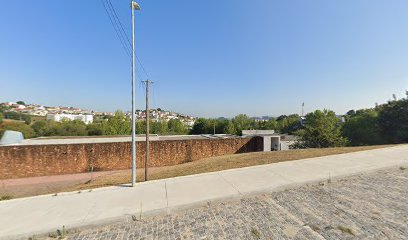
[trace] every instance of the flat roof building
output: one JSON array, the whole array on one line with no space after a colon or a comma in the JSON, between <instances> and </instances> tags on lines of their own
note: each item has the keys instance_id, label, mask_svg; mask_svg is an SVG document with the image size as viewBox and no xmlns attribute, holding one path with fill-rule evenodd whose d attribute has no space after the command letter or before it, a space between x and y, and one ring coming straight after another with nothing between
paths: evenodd
<instances>
[{"instance_id":1,"label":"flat roof building","mask_svg":"<svg viewBox=\"0 0 408 240\"><path fill-rule=\"evenodd\" d=\"M293 135L283 134L278 134L273 130L242 130L242 136L255 136L262 137L263 139L263 151L265 152L272 151L276 151L289 150L291 145L294 144L297 138Z\"/></svg>"}]
</instances>

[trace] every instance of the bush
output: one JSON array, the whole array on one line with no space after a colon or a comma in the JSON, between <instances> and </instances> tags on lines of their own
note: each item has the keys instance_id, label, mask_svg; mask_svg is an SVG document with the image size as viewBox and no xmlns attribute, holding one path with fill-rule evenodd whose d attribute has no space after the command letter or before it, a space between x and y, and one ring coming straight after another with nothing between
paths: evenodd
<instances>
[{"instance_id":1,"label":"bush","mask_svg":"<svg viewBox=\"0 0 408 240\"><path fill-rule=\"evenodd\" d=\"M2 122L0 125L0 138L6 130L11 130L21 132L24 136L24 138L32 138L35 134L34 130L28 125L24 123L16 122Z\"/></svg>"},{"instance_id":2,"label":"bush","mask_svg":"<svg viewBox=\"0 0 408 240\"><path fill-rule=\"evenodd\" d=\"M87 125L81 121L80 120L68 121L70 120L66 120L61 122L49 121L38 121L34 123L33 122L32 128L34 132L36 137L45 136L83 136L88 135Z\"/></svg>"},{"instance_id":3,"label":"bush","mask_svg":"<svg viewBox=\"0 0 408 240\"><path fill-rule=\"evenodd\" d=\"M104 132L103 123L93 123L88 125L87 125L86 129L89 136L104 135Z\"/></svg>"},{"instance_id":4,"label":"bush","mask_svg":"<svg viewBox=\"0 0 408 240\"><path fill-rule=\"evenodd\" d=\"M36 137L45 136L47 136L47 130L49 126L48 125L47 121L38 121L34 123L33 123L31 127L32 128L34 132Z\"/></svg>"},{"instance_id":5,"label":"bush","mask_svg":"<svg viewBox=\"0 0 408 240\"><path fill-rule=\"evenodd\" d=\"M16 120L25 121L26 124L31 124L31 116L26 114L15 112L4 112L4 117L5 119L9 119Z\"/></svg>"}]
</instances>

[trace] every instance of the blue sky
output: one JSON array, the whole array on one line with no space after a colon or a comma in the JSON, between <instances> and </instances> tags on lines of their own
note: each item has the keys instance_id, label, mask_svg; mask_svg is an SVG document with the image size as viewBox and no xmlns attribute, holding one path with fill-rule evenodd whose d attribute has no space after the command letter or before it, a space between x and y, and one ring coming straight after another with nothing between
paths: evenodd
<instances>
[{"instance_id":1,"label":"blue sky","mask_svg":"<svg viewBox=\"0 0 408 240\"><path fill-rule=\"evenodd\" d=\"M301 113L301 103L305 102L305 111L327 108L343 114L347 110L374 106L375 102L381 103L390 99L393 93L402 98L408 87L408 1L359 0L313 1L296 0L286 1L264 0L245 1L237 0L210 0L202 1L180 0L140 0L142 11L136 13L136 51L154 84L151 91L151 107L159 107L193 115L209 117L232 116L243 113L253 116ZM78 0L62 1L39 0L35 1L3 1L0 11L0 102L21 100L48 105L66 105L105 111L130 110L131 61L123 49L111 25L100 0ZM128 0L111 0L126 30L130 36L130 9ZM137 83L137 108L144 108L144 90L142 84ZM138 81L147 79L138 65Z\"/></svg>"}]
</instances>

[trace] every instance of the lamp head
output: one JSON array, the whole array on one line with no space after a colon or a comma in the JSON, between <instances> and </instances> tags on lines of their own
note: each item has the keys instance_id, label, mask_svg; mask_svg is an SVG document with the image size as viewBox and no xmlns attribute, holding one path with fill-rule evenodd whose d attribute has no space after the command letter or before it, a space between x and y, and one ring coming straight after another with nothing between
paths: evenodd
<instances>
[{"instance_id":1,"label":"lamp head","mask_svg":"<svg viewBox=\"0 0 408 240\"><path fill-rule=\"evenodd\" d=\"M132 9L135 10L140 10L140 7L138 3L134 1L132 1L131 4Z\"/></svg>"}]
</instances>

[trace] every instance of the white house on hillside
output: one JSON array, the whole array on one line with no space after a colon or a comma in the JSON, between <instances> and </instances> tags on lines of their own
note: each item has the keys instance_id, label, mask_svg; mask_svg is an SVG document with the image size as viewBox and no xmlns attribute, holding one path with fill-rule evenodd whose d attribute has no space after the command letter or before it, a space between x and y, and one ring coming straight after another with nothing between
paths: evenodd
<instances>
[{"instance_id":1,"label":"white house on hillside","mask_svg":"<svg viewBox=\"0 0 408 240\"><path fill-rule=\"evenodd\" d=\"M89 124L93 122L93 115L87 114L83 115L83 114L74 115L76 114L48 114L47 116L47 120L52 120L58 122L60 122L65 119L66 120L79 120L85 123L85 124Z\"/></svg>"}]
</instances>

